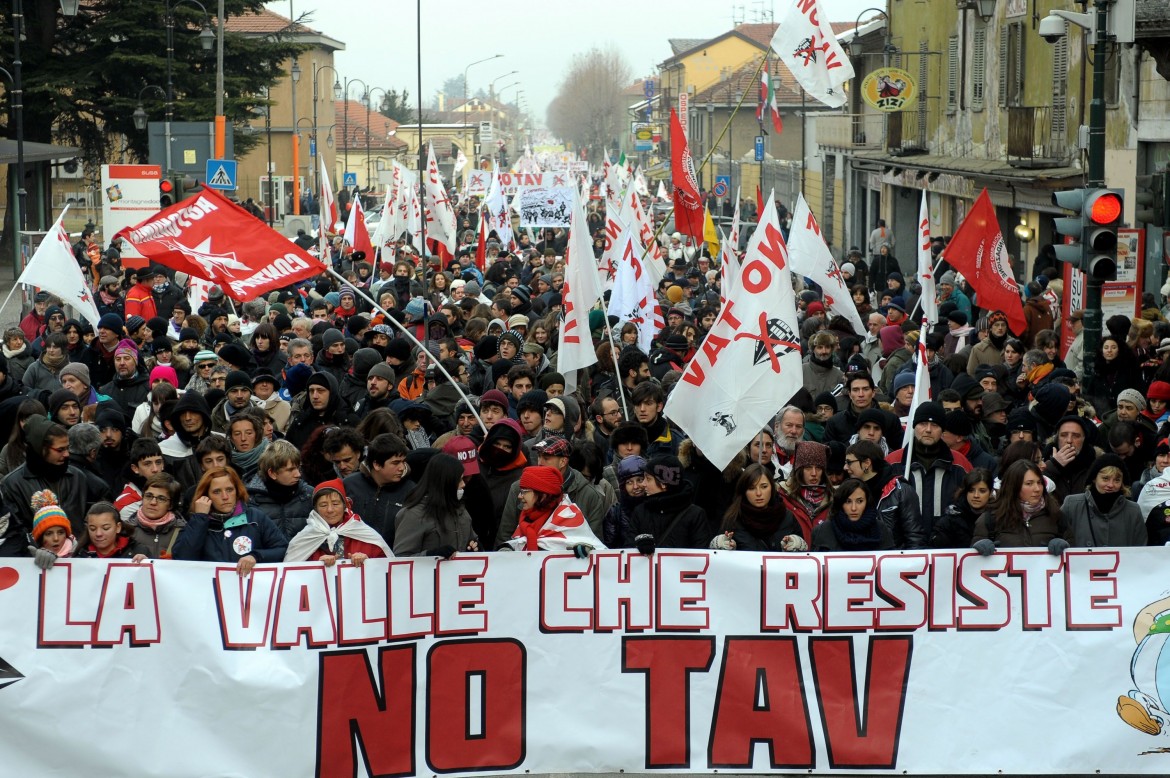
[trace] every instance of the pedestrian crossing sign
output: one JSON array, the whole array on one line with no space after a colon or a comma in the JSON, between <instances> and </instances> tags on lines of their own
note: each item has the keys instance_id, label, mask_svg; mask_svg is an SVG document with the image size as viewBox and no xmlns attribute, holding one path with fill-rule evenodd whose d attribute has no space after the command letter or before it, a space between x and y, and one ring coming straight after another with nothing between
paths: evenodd
<instances>
[{"instance_id":1,"label":"pedestrian crossing sign","mask_svg":"<svg viewBox=\"0 0 1170 778\"><path fill-rule=\"evenodd\" d=\"M235 190L237 186L237 164L236 160L218 159L208 159L206 166L205 187L221 190Z\"/></svg>"}]
</instances>

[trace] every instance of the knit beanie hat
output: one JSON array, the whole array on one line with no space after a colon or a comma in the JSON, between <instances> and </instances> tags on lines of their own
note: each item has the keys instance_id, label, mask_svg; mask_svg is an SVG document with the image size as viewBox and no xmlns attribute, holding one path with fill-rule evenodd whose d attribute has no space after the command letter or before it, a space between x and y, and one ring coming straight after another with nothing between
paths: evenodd
<instances>
[{"instance_id":1,"label":"knit beanie hat","mask_svg":"<svg viewBox=\"0 0 1170 778\"><path fill-rule=\"evenodd\" d=\"M223 346L218 353L218 358L238 369L245 369L254 363L251 355L247 349L237 343L233 342Z\"/></svg>"},{"instance_id":2,"label":"knit beanie hat","mask_svg":"<svg viewBox=\"0 0 1170 778\"><path fill-rule=\"evenodd\" d=\"M45 532L52 527L62 527L68 535L72 533L72 529L69 519L58 503L58 499L52 491L46 489L34 493L31 497L30 503L35 512L33 519L32 532L33 539L38 542Z\"/></svg>"},{"instance_id":3,"label":"knit beanie hat","mask_svg":"<svg viewBox=\"0 0 1170 778\"><path fill-rule=\"evenodd\" d=\"M894 378L892 391L895 396L903 387L915 385L915 371L899 372Z\"/></svg>"},{"instance_id":4,"label":"knit beanie hat","mask_svg":"<svg viewBox=\"0 0 1170 778\"><path fill-rule=\"evenodd\" d=\"M560 472L553 466L527 466L522 472L519 482L520 488L528 489L545 494L555 495L561 493L563 486L563 480Z\"/></svg>"},{"instance_id":5,"label":"knit beanie hat","mask_svg":"<svg viewBox=\"0 0 1170 778\"><path fill-rule=\"evenodd\" d=\"M239 370L233 370L227 376L225 382L225 390L229 391L235 388L247 388L251 391L252 385L251 379L247 372Z\"/></svg>"},{"instance_id":6,"label":"knit beanie hat","mask_svg":"<svg viewBox=\"0 0 1170 778\"><path fill-rule=\"evenodd\" d=\"M860 431L865 424L874 424L881 428L884 434L887 419L885 412L879 408L872 407L866 409L859 414L857 419L856 430Z\"/></svg>"},{"instance_id":7,"label":"knit beanie hat","mask_svg":"<svg viewBox=\"0 0 1170 778\"><path fill-rule=\"evenodd\" d=\"M416 321L423 318L426 314L426 305L424 299L420 297L413 297L405 307L405 312L411 319Z\"/></svg>"},{"instance_id":8,"label":"knit beanie hat","mask_svg":"<svg viewBox=\"0 0 1170 778\"><path fill-rule=\"evenodd\" d=\"M411 344L404 338L395 338L390 341L385 350L386 357L397 359L402 362L410 361L411 357Z\"/></svg>"},{"instance_id":9,"label":"knit beanie hat","mask_svg":"<svg viewBox=\"0 0 1170 778\"><path fill-rule=\"evenodd\" d=\"M322 347L326 349L335 344L339 343L343 343L345 339L343 334L338 330L334 328L329 328L322 334Z\"/></svg>"},{"instance_id":10,"label":"knit beanie hat","mask_svg":"<svg viewBox=\"0 0 1170 778\"><path fill-rule=\"evenodd\" d=\"M799 441L796 445L793 463L794 472L799 472L803 467L814 466L825 469L827 465L827 449L824 444L812 441Z\"/></svg>"},{"instance_id":11,"label":"knit beanie hat","mask_svg":"<svg viewBox=\"0 0 1170 778\"><path fill-rule=\"evenodd\" d=\"M354 355L352 363L352 373L355 378L365 380L373 367L383 361L383 357L376 349L370 348L363 348L357 350Z\"/></svg>"},{"instance_id":12,"label":"knit beanie hat","mask_svg":"<svg viewBox=\"0 0 1170 778\"><path fill-rule=\"evenodd\" d=\"M682 485L682 465L678 457L668 454L658 454L648 460L648 474L655 478L659 483L673 491Z\"/></svg>"},{"instance_id":13,"label":"knit beanie hat","mask_svg":"<svg viewBox=\"0 0 1170 778\"><path fill-rule=\"evenodd\" d=\"M123 319L117 313L108 313L100 317L97 328L110 330L120 335L123 333L124 327Z\"/></svg>"},{"instance_id":14,"label":"knit beanie hat","mask_svg":"<svg viewBox=\"0 0 1170 778\"><path fill-rule=\"evenodd\" d=\"M940 403L929 401L920 404L915 411L913 422L914 427L921 423L931 422L942 426L945 419L945 411Z\"/></svg>"},{"instance_id":15,"label":"knit beanie hat","mask_svg":"<svg viewBox=\"0 0 1170 778\"><path fill-rule=\"evenodd\" d=\"M49 428L55 423L42 416L36 415L28 418L24 425L24 436L28 444L27 450L39 453L43 450Z\"/></svg>"},{"instance_id":16,"label":"knit beanie hat","mask_svg":"<svg viewBox=\"0 0 1170 778\"><path fill-rule=\"evenodd\" d=\"M396 378L395 370L388 364L384 362L379 362L370 368L366 376L367 380L372 377L376 377L384 379L393 383Z\"/></svg>"},{"instance_id":17,"label":"knit beanie hat","mask_svg":"<svg viewBox=\"0 0 1170 778\"><path fill-rule=\"evenodd\" d=\"M65 389L58 389L51 394L48 400L48 410L51 417L56 415L63 405L69 402L78 403L78 398L71 390Z\"/></svg>"},{"instance_id":18,"label":"knit beanie hat","mask_svg":"<svg viewBox=\"0 0 1170 778\"><path fill-rule=\"evenodd\" d=\"M830 391L825 391L818 394L814 399L814 407L818 407L822 405L827 405L833 407L835 411L837 405L836 398Z\"/></svg>"},{"instance_id":19,"label":"knit beanie hat","mask_svg":"<svg viewBox=\"0 0 1170 778\"><path fill-rule=\"evenodd\" d=\"M1148 399L1170 401L1170 382L1156 380L1151 383L1147 392Z\"/></svg>"},{"instance_id":20,"label":"knit beanie hat","mask_svg":"<svg viewBox=\"0 0 1170 778\"><path fill-rule=\"evenodd\" d=\"M501 377L505 376L514 365L511 361L500 359L493 363L490 368L491 378L491 385L494 387Z\"/></svg>"},{"instance_id":21,"label":"knit beanie hat","mask_svg":"<svg viewBox=\"0 0 1170 778\"><path fill-rule=\"evenodd\" d=\"M485 392L480 399L480 408L486 405L495 405L507 411L509 407L508 399L504 393L496 389L492 389Z\"/></svg>"},{"instance_id":22,"label":"knit beanie hat","mask_svg":"<svg viewBox=\"0 0 1170 778\"><path fill-rule=\"evenodd\" d=\"M1095 459L1089 469L1087 478L1086 485L1090 485L1094 483L1099 472L1107 467L1114 467L1119 469L1124 475L1127 472L1125 464L1121 457L1112 453L1105 453Z\"/></svg>"},{"instance_id":23,"label":"knit beanie hat","mask_svg":"<svg viewBox=\"0 0 1170 778\"><path fill-rule=\"evenodd\" d=\"M72 362L63 367L59 372L58 377L61 378L65 376L72 376L76 378L88 387L92 385L89 368L84 363ZM1170 387L1170 383L1166 386Z\"/></svg>"},{"instance_id":24,"label":"knit beanie hat","mask_svg":"<svg viewBox=\"0 0 1170 778\"><path fill-rule=\"evenodd\" d=\"M126 319L126 332L132 336L137 330L146 325L146 321L142 316L132 315Z\"/></svg>"},{"instance_id":25,"label":"knit beanie hat","mask_svg":"<svg viewBox=\"0 0 1170 778\"><path fill-rule=\"evenodd\" d=\"M218 362L218 357L216 353L210 350L205 349L198 351L194 358L194 363L197 364L204 362Z\"/></svg>"},{"instance_id":26,"label":"knit beanie hat","mask_svg":"<svg viewBox=\"0 0 1170 778\"><path fill-rule=\"evenodd\" d=\"M151 371L149 378L149 385L153 386L156 381L161 379L169 383L177 389L178 388L178 378L177 373L174 368L169 365L156 365Z\"/></svg>"},{"instance_id":27,"label":"knit beanie hat","mask_svg":"<svg viewBox=\"0 0 1170 778\"><path fill-rule=\"evenodd\" d=\"M649 446L648 435L645 428L635 421L627 421L619 424L610 435L610 446L612 450L616 450L619 445L630 443L638 443L641 447L644 453Z\"/></svg>"},{"instance_id":28,"label":"knit beanie hat","mask_svg":"<svg viewBox=\"0 0 1170 778\"><path fill-rule=\"evenodd\" d=\"M486 361L498 353L498 337L494 335L486 335L477 341L473 349L473 355L477 359Z\"/></svg>"},{"instance_id":29,"label":"knit beanie hat","mask_svg":"<svg viewBox=\"0 0 1170 778\"><path fill-rule=\"evenodd\" d=\"M136 361L138 358L138 349L134 341L124 338L119 342L115 348L115 357L122 354L130 354Z\"/></svg>"},{"instance_id":30,"label":"knit beanie hat","mask_svg":"<svg viewBox=\"0 0 1170 778\"><path fill-rule=\"evenodd\" d=\"M944 418L943 429L947 432L964 438L970 436L973 430L970 420L964 412L960 410L954 410L947 413Z\"/></svg>"},{"instance_id":31,"label":"knit beanie hat","mask_svg":"<svg viewBox=\"0 0 1170 778\"><path fill-rule=\"evenodd\" d=\"M1134 389L1126 389L1118 393L1117 398L1117 402L1128 402L1137 407L1139 411L1145 411L1147 406L1146 401L1141 393Z\"/></svg>"},{"instance_id":32,"label":"knit beanie hat","mask_svg":"<svg viewBox=\"0 0 1170 778\"><path fill-rule=\"evenodd\" d=\"M555 372L547 372L540 376L538 383L538 387L547 391L551 386L559 384L563 386L566 383L563 374ZM1170 390L1170 384L1167 384L1168 390Z\"/></svg>"}]
</instances>

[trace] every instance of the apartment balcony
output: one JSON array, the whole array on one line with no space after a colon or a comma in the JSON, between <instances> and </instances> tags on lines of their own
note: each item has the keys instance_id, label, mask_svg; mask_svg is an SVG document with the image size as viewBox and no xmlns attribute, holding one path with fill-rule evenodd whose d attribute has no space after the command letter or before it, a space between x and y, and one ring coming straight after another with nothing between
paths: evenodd
<instances>
[{"instance_id":1,"label":"apartment balcony","mask_svg":"<svg viewBox=\"0 0 1170 778\"><path fill-rule=\"evenodd\" d=\"M884 138L886 117L882 114L868 113L859 114L822 114L816 116L816 140L819 146L838 149L881 149Z\"/></svg>"},{"instance_id":2,"label":"apartment balcony","mask_svg":"<svg viewBox=\"0 0 1170 778\"><path fill-rule=\"evenodd\" d=\"M1060 127L1054 128L1053 106L1036 106L1032 107L1008 107L1008 129L1007 160L1009 165L1020 168L1046 168L1059 167L1068 163L1068 143L1062 120Z\"/></svg>"},{"instance_id":3,"label":"apartment balcony","mask_svg":"<svg viewBox=\"0 0 1170 778\"><path fill-rule=\"evenodd\" d=\"M927 114L923 109L891 113L886 116L886 148L888 153L895 156L906 156L924 154L929 151L927 143Z\"/></svg>"}]
</instances>

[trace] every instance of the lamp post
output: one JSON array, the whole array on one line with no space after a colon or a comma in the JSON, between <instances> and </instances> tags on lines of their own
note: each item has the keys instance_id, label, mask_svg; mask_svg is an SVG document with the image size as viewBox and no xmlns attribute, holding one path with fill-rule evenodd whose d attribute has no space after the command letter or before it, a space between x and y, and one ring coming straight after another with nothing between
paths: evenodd
<instances>
[{"instance_id":1,"label":"lamp post","mask_svg":"<svg viewBox=\"0 0 1170 778\"><path fill-rule=\"evenodd\" d=\"M148 115L144 108L142 100L144 95L151 90L156 90L165 100L166 92L163 88L156 85L147 85L139 92L136 108L132 115L132 120L136 130L141 131L146 129L148 125Z\"/></svg>"},{"instance_id":2,"label":"lamp post","mask_svg":"<svg viewBox=\"0 0 1170 778\"><path fill-rule=\"evenodd\" d=\"M879 14L886 20L885 39L883 46L883 64L888 66L890 55L897 52L897 48L891 43L889 35L890 19L887 13L880 8L872 7L860 12L856 18L852 37L849 44L849 52L851 56L856 58L864 55L864 48L857 30L863 15L870 12Z\"/></svg>"},{"instance_id":3,"label":"lamp post","mask_svg":"<svg viewBox=\"0 0 1170 778\"><path fill-rule=\"evenodd\" d=\"M293 215L300 215L301 211L300 207L301 199L299 195L299 166L300 162L299 151L299 134L295 131L298 123L297 112L297 87L302 73L298 61L294 58L290 71L291 88L291 113L293 121L294 130L292 138L292 173L291 180Z\"/></svg>"},{"instance_id":4,"label":"lamp post","mask_svg":"<svg viewBox=\"0 0 1170 778\"><path fill-rule=\"evenodd\" d=\"M362 80L345 78L343 86L343 125L344 129L342 134L343 142L343 168L342 172L343 178L348 169L348 149L350 134L350 128L348 122L349 86L352 84L361 84L363 91L368 91L370 87Z\"/></svg>"},{"instance_id":5,"label":"lamp post","mask_svg":"<svg viewBox=\"0 0 1170 778\"><path fill-rule=\"evenodd\" d=\"M491 81L489 87L489 99L496 99L495 83L502 79L519 73L519 70L514 70L501 75Z\"/></svg>"},{"instance_id":6,"label":"lamp post","mask_svg":"<svg viewBox=\"0 0 1170 778\"><path fill-rule=\"evenodd\" d=\"M333 92L335 101L341 99L341 93L342 87L339 74L332 65L318 65L313 62L313 92L312 145L311 150L314 156L312 175L314 183L314 191L319 190L319 165L314 157L319 152L318 131L318 74L326 70L332 71L335 77Z\"/></svg>"},{"instance_id":7,"label":"lamp post","mask_svg":"<svg viewBox=\"0 0 1170 778\"><path fill-rule=\"evenodd\" d=\"M463 103L462 107L463 119L463 123L462 138L464 143L467 143L467 118L469 109L468 102L468 73L471 67L499 58L503 57L502 53L473 62L466 66L464 70L463 91ZM422 98L420 90L419 97L419 109L420 123L419 138L420 150L422 145L421 124L421 100ZM420 171L426 165L420 165Z\"/></svg>"},{"instance_id":8,"label":"lamp post","mask_svg":"<svg viewBox=\"0 0 1170 778\"><path fill-rule=\"evenodd\" d=\"M371 147L370 142L371 138L370 117L372 110L374 92L381 92L383 101L387 95L386 89L375 87L363 93L362 101L366 109L366 163L367 171L366 186L370 189L372 176L371 169Z\"/></svg>"},{"instance_id":9,"label":"lamp post","mask_svg":"<svg viewBox=\"0 0 1170 778\"><path fill-rule=\"evenodd\" d=\"M168 177L173 173L171 128L173 117L174 94L173 75L175 9L184 4L189 4L197 7L204 13L204 21L198 37L204 52L210 52L216 38L215 33L211 31L210 16L207 10L199 0L177 0L172 3L168 0L165 10L167 71L166 100L166 112L164 132L166 147L165 151L166 173Z\"/></svg>"}]
</instances>

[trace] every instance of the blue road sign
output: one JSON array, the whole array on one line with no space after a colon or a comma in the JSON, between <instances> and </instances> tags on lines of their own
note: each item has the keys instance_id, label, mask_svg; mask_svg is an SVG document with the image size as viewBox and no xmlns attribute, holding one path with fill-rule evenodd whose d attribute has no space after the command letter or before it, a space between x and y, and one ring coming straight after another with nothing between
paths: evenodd
<instances>
[{"instance_id":1,"label":"blue road sign","mask_svg":"<svg viewBox=\"0 0 1170 778\"><path fill-rule=\"evenodd\" d=\"M357 176L356 172L345 172L343 176L343 187L348 188L357 187Z\"/></svg>"},{"instance_id":2,"label":"blue road sign","mask_svg":"<svg viewBox=\"0 0 1170 778\"><path fill-rule=\"evenodd\" d=\"M764 144L764 138L761 134L755 137L754 156L755 161L761 162L765 159Z\"/></svg>"},{"instance_id":3,"label":"blue road sign","mask_svg":"<svg viewBox=\"0 0 1170 778\"><path fill-rule=\"evenodd\" d=\"M654 96L655 92L655 83L652 79L648 79L644 81L644 97L650 98Z\"/></svg>"},{"instance_id":4,"label":"blue road sign","mask_svg":"<svg viewBox=\"0 0 1170 778\"><path fill-rule=\"evenodd\" d=\"M310 138L309 144L310 148L310 156L315 158L316 154L316 143L314 139Z\"/></svg>"},{"instance_id":5,"label":"blue road sign","mask_svg":"<svg viewBox=\"0 0 1170 778\"><path fill-rule=\"evenodd\" d=\"M207 159L206 164L206 173L204 183L208 188L223 190L235 190L237 186L237 164L236 160L218 159Z\"/></svg>"},{"instance_id":6,"label":"blue road sign","mask_svg":"<svg viewBox=\"0 0 1170 778\"><path fill-rule=\"evenodd\" d=\"M717 197L721 198L727 196L730 190L730 176L721 175L715 177L715 183L712 189L712 193Z\"/></svg>"}]
</instances>

